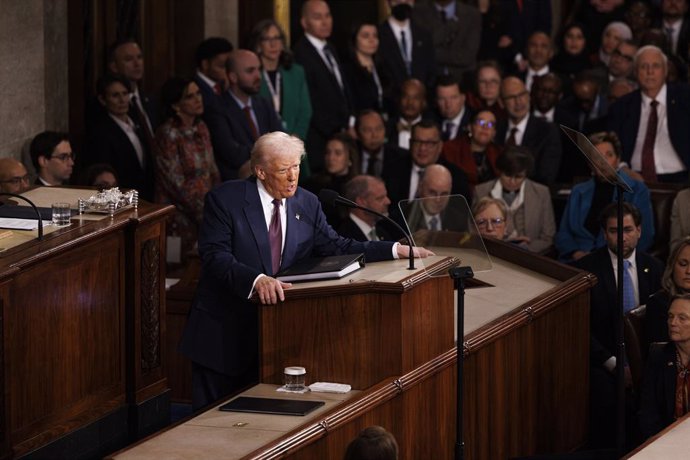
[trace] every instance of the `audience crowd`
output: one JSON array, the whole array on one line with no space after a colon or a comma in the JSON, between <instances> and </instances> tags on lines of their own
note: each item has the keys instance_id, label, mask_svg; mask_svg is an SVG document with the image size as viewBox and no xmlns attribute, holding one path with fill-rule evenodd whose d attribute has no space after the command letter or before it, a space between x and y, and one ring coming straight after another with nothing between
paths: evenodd
<instances>
[{"instance_id":1,"label":"audience crowd","mask_svg":"<svg viewBox=\"0 0 690 460\"><path fill-rule=\"evenodd\" d=\"M609 345L613 338L608 298L615 295L617 275L611 206L618 192L601 165L591 165L561 126L580 131L626 184L625 256L631 267L630 310L651 302L650 337L671 343L652 360L641 387L630 390L642 395L640 432L647 437L688 411L688 311L690 208L690 180L690 23L689 0L593 0L576 2L557 29L552 26L551 0L388 0L391 14L380 23L353 23L346 49L337 49L330 40L335 19L324 0L307 0L302 4L300 25L304 31L291 48L279 23L269 18L254 25L245 50L220 37L210 37L197 45L194 70L161 83L159 96L143 93L144 57L135 39L123 39L109 46L107 67L87 108L85 145L72 147L68 133L42 132L31 141L30 156L35 180L18 160L0 159L0 192L20 193L33 186L79 185L136 188L144 199L176 205L177 213L168 230L179 255L169 262L184 262L195 247L205 194L221 181L248 177L250 149L261 134L281 130L303 139L306 147L300 170L301 184L316 194L323 188L332 188L357 203L396 217L399 201L459 194L470 203L481 235L597 272L606 279L592 295L592 386L593 414L600 414L616 367ZM329 224L362 241L401 237L370 215L353 211L348 215L326 209ZM650 189L679 190L667 222L659 220ZM418 214L420 229L446 228L444 209L426 205ZM653 366L670 375L675 393L666 395ZM662 258L671 253L662 283L662 263L644 250ZM668 398L675 401L671 412L664 409ZM659 224L671 230L658 238ZM662 366L673 360L675 373Z\"/></svg>"}]
</instances>

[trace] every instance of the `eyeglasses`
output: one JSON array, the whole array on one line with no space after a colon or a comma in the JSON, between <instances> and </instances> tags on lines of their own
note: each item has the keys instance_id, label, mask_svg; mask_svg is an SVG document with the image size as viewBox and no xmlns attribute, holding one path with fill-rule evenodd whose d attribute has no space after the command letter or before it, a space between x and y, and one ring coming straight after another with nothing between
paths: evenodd
<instances>
[{"instance_id":1,"label":"eyeglasses","mask_svg":"<svg viewBox=\"0 0 690 460\"><path fill-rule=\"evenodd\" d=\"M16 176L6 180L0 181L0 183L5 184L9 184L17 186L21 185L22 182L27 183L31 182L32 175L28 174L27 174L23 176Z\"/></svg>"},{"instance_id":2,"label":"eyeglasses","mask_svg":"<svg viewBox=\"0 0 690 460\"><path fill-rule=\"evenodd\" d=\"M477 126L484 128L493 128L496 124L496 122L488 120L480 119L478 119L473 123Z\"/></svg>"},{"instance_id":3,"label":"eyeglasses","mask_svg":"<svg viewBox=\"0 0 690 460\"><path fill-rule=\"evenodd\" d=\"M632 62L634 58L633 56L626 55L620 52L620 51L616 49L612 53L613 56L616 56L622 58L627 61L630 62Z\"/></svg>"},{"instance_id":4,"label":"eyeglasses","mask_svg":"<svg viewBox=\"0 0 690 460\"><path fill-rule=\"evenodd\" d=\"M417 145L420 147L432 147L440 143L442 141L438 140L429 140L411 139L409 143Z\"/></svg>"},{"instance_id":5,"label":"eyeglasses","mask_svg":"<svg viewBox=\"0 0 690 460\"><path fill-rule=\"evenodd\" d=\"M50 159L55 159L59 160L63 162L66 162L71 159L73 161L77 160L76 159L76 154L72 152L68 152L70 153L66 153L54 155L51 156Z\"/></svg>"},{"instance_id":6,"label":"eyeglasses","mask_svg":"<svg viewBox=\"0 0 690 460\"><path fill-rule=\"evenodd\" d=\"M476 223L478 227L485 227L489 225L490 224L493 226L498 226L503 224L507 221L503 218L498 217L500 218L486 219L483 218L478 220L477 219Z\"/></svg>"}]
</instances>

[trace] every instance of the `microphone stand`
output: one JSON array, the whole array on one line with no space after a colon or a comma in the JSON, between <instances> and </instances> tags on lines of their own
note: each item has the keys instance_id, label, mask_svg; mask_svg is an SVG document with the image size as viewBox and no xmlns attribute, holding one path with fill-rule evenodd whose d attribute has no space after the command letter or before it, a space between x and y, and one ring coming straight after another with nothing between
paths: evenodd
<instances>
[{"instance_id":1,"label":"microphone stand","mask_svg":"<svg viewBox=\"0 0 690 460\"><path fill-rule=\"evenodd\" d=\"M457 328L456 355L457 376L456 393L456 429L455 460L464 460L463 416L463 395L464 347L464 311L465 289L465 280L473 278L474 274L470 266L450 268L449 273L450 277L454 280L454 284L458 294L457 316L456 320Z\"/></svg>"},{"instance_id":2,"label":"microphone stand","mask_svg":"<svg viewBox=\"0 0 690 460\"><path fill-rule=\"evenodd\" d=\"M43 238L43 223L41 215L38 209L32 201L25 197L21 195L8 192L0 192L0 196L8 196L12 197L17 198L26 202L32 207L36 214L38 219L38 233L37 240L41 241Z\"/></svg>"},{"instance_id":3,"label":"microphone stand","mask_svg":"<svg viewBox=\"0 0 690 460\"><path fill-rule=\"evenodd\" d=\"M391 223L398 228L408 241L409 251L409 261L408 270L415 270L413 249L414 245L412 239L411 234L404 229L399 224L389 217L372 209L362 206L346 198L341 196L333 190L323 188L319 194L319 199L324 202L333 205L341 205L350 208L359 209L377 216Z\"/></svg>"}]
</instances>

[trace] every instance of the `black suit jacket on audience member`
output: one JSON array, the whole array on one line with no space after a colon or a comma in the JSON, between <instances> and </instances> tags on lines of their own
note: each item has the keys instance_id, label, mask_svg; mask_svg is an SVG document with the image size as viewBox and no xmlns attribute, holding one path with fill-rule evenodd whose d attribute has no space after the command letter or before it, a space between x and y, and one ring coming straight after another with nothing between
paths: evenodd
<instances>
[{"instance_id":1,"label":"black suit jacket on audience member","mask_svg":"<svg viewBox=\"0 0 690 460\"><path fill-rule=\"evenodd\" d=\"M686 84L667 84L667 99L666 104L668 129L671 143L685 165L686 169L690 169L690 118L690 87ZM640 123L642 94L639 89L620 98L609 109L608 116L609 130L615 131L620 139L623 151L621 159L629 164L634 150Z\"/></svg>"},{"instance_id":2,"label":"black suit jacket on audience member","mask_svg":"<svg viewBox=\"0 0 690 460\"><path fill-rule=\"evenodd\" d=\"M657 433L674 421L677 370L675 365L676 359L676 349L673 341L662 345L652 347L648 358L641 387L638 416L640 431L644 439Z\"/></svg>"},{"instance_id":3,"label":"black suit jacket on audience member","mask_svg":"<svg viewBox=\"0 0 690 460\"><path fill-rule=\"evenodd\" d=\"M201 93L204 107L204 112L203 116L205 120L209 113L221 111L223 104L221 95L216 94L213 88L209 87L209 85L197 75L192 78L199 88Z\"/></svg>"},{"instance_id":4,"label":"black suit jacket on audience member","mask_svg":"<svg viewBox=\"0 0 690 460\"><path fill-rule=\"evenodd\" d=\"M242 109L231 95L227 91L221 95L221 110L209 112L205 118L209 129L214 150L214 155L222 180L236 179L239 168L249 159L251 149L255 142L247 119ZM274 131L283 131L283 127L271 104L261 96L256 95L251 97L251 103L258 124L257 128L259 136Z\"/></svg>"},{"instance_id":5,"label":"black suit jacket on audience member","mask_svg":"<svg viewBox=\"0 0 690 460\"><path fill-rule=\"evenodd\" d=\"M306 37L302 37L294 47L295 60L304 67L313 112L306 141L306 148L312 171L317 172L323 170L323 160L327 141L333 134L348 129L349 118L353 113L353 104L346 73L334 49L333 54L339 66L344 88L340 88L336 78L327 66L316 49Z\"/></svg>"},{"instance_id":6,"label":"black suit jacket on audience member","mask_svg":"<svg viewBox=\"0 0 690 460\"><path fill-rule=\"evenodd\" d=\"M461 136L466 132L473 117L475 113L471 108L465 105L463 115L460 120L460 124L456 132L455 136L447 140L451 140ZM444 124L445 120L439 113L435 113L435 118L441 132L442 134L444 130Z\"/></svg>"},{"instance_id":7,"label":"black suit jacket on audience member","mask_svg":"<svg viewBox=\"0 0 690 460\"><path fill-rule=\"evenodd\" d=\"M556 179L558 174L562 154L561 141L559 131L555 124L539 119L530 114L520 146L528 147L534 156L535 162L534 170L530 178L538 182L549 185L553 183ZM508 120L500 120L497 127L496 142L500 145L504 145L508 126Z\"/></svg>"},{"instance_id":8,"label":"black suit jacket on audience member","mask_svg":"<svg viewBox=\"0 0 690 460\"><path fill-rule=\"evenodd\" d=\"M348 216L340 225L337 230L338 234L345 238L349 238L358 241L368 241L367 237L352 219ZM390 233L382 224L382 222L377 222L376 226L376 232L379 240L386 241L392 241Z\"/></svg>"},{"instance_id":9,"label":"black suit jacket on audience member","mask_svg":"<svg viewBox=\"0 0 690 460\"><path fill-rule=\"evenodd\" d=\"M373 74L359 64L356 57L350 56L344 60L343 66L346 78L352 91L353 107L353 113L357 114L361 111L367 109L372 109L382 113L384 104L379 99L378 89Z\"/></svg>"},{"instance_id":10,"label":"black suit jacket on audience member","mask_svg":"<svg viewBox=\"0 0 690 460\"><path fill-rule=\"evenodd\" d=\"M427 96L431 99L431 93L435 83L435 57L432 38L425 30L418 26L411 19L410 26L412 37L412 54L411 71L409 75L402 56L398 42L390 25L387 20L379 25L379 39L380 43L376 57L377 66L384 90L385 104L388 113L397 113L397 102L401 85L407 78L415 78L421 81L427 88Z\"/></svg>"},{"instance_id":11,"label":"black suit jacket on audience member","mask_svg":"<svg viewBox=\"0 0 690 460\"><path fill-rule=\"evenodd\" d=\"M412 156L408 154L392 164L388 169L383 169L382 178L386 185L389 197L391 201L391 214L395 213L399 215L398 208L398 202L402 200L408 200L410 189L410 180L413 164ZM460 194L464 196L469 203L471 203L471 193L465 173L454 165L440 158L437 163L446 167L452 175L452 194Z\"/></svg>"},{"instance_id":12,"label":"black suit jacket on audience member","mask_svg":"<svg viewBox=\"0 0 690 460\"><path fill-rule=\"evenodd\" d=\"M139 191L141 197L149 201L153 201L154 183L154 168L152 156L146 146L146 142L140 138L144 151L144 168L140 164L134 147L125 133L109 115L101 116L87 137L85 161L86 165L104 163L111 165L117 173L118 183L121 188L133 188Z\"/></svg>"},{"instance_id":13,"label":"black suit jacket on audience member","mask_svg":"<svg viewBox=\"0 0 690 460\"><path fill-rule=\"evenodd\" d=\"M409 155L409 151L405 149L398 147L397 144L392 144L388 142L383 146L383 159L381 171L381 176L384 171L391 168L393 164L403 159ZM360 144L358 144L359 148L360 162L361 166L361 159L363 156L363 149ZM362 171L362 174L366 174L368 171Z\"/></svg>"},{"instance_id":14,"label":"black suit jacket on audience member","mask_svg":"<svg viewBox=\"0 0 690 460\"><path fill-rule=\"evenodd\" d=\"M615 320L617 313L617 285L615 280L613 268L607 247L605 246L575 262L577 267L588 271L597 276L599 282L590 290L590 327L591 341L590 358L593 366L601 367L605 361L616 354ZM641 305L646 303L651 294L660 289L661 283L661 278L664 268L662 263L657 259L638 250L635 259L637 268L639 301Z\"/></svg>"}]
</instances>

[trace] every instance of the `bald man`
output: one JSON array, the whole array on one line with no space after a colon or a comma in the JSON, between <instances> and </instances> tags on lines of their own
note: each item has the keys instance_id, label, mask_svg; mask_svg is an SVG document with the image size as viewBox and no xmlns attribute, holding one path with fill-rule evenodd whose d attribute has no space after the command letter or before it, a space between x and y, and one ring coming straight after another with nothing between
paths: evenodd
<instances>
[{"instance_id":1,"label":"bald man","mask_svg":"<svg viewBox=\"0 0 690 460\"><path fill-rule=\"evenodd\" d=\"M261 81L259 57L250 50L239 49L230 53L226 66L227 79L229 87L221 96L221 107L207 114L206 118L213 145L215 159L223 181L231 179L244 178L250 174L249 161L251 148L258 137L269 132L285 130L270 102L258 95Z\"/></svg>"},{"instance_id":2,"label":"bald man","mask_svg":"<svg viewBox=\"0 0 690 460\"><path fill-rule=\"evenodd\" d=\"M27 190L30 186L30 177L26 169L22 163L12 158L0 158L0 192L20 194Z\"/></svg>"}]
</instances>

